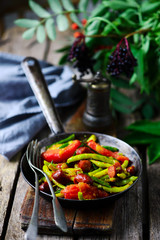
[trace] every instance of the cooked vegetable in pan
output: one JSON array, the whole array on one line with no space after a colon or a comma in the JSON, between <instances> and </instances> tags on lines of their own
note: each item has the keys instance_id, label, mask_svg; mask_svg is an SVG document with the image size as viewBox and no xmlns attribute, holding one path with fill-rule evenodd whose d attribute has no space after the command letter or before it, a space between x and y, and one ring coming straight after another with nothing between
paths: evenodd
<instances>
[{"instance_id":1,"label":"cooked vegetable in pan","mask_svg":"<svg viewBox=\"0 0 160 240\"><path fill-rule=\"evenodd\" d=\"M84 200L88 200L106 197L123 191L130 187L137 178L135 167L129 158L122 153L117 148L110 146L103 146L98 143L95 135L91 135L88 139L84 138L80 140L75 138L74 133L68 137L47 147L45 151L40 155L43 162L43 170L49 177L53 185L57 197L61 197L67 199ZM40 179L40 190L49 193L49 188L46 180L44 177Z\"/></svg>"}]
</instances>

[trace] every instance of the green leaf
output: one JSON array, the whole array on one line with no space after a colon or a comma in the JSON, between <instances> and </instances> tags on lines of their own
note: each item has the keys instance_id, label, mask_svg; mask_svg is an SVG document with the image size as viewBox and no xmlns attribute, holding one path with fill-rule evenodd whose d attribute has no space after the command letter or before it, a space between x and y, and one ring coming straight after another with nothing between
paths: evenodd
<instances>
[{"instance_id":1,"label":"green leaf","mask_svg":"<svg viewBox=\"0 0 160 240\"><path fill-rule=\"evenodd\" d=\"M39 25L37 29L37 33L36 34L37 40L39 43L43 43L45 39L45 30L43 25Z\"/></svg>"},{"instance_id":2,"label":"green leaf","mask_svg":"<svg viewBox=\"0 0 160 240\"><path fill-rule=\"evenodd\" d=\"M144 105L142 109L142 115L143 115L145 119L152 119L154 115L154 111L153 108L151 104L148 103Z\"/></svg>"},{"instance_id":3,"label":"green leaf","mask_svg":"<svg viewBox=\"0 0 160 240\"><path fill-rule=\"evenodd\" d=\"M119 112L121 112L125 114L129 114L132 113L132 109L120 104L120 103L117 102L112 100L112 104L113 108Z\"/></svg>"},{"instance_id":4,"label":"green leaf","mask_svg":"<svg viewBox=\"0 0 160 240\"><path fill-rule=\"evenodd\" d=\"M33 36L35 32L35 28L31 28L27 30L23 33L22 38L27 39L31 39Z\"/></svg>"},{"instance_id":5,"label":"green leaf","mask_svg":"<svg viewBox=\"0 0 160 240\"><path fill-rule=\"evenodd\" d=\"M70 0L62 0L62 3L65 9L65 10L69 11L73 11L75 9L73 5Z\"/></svg>"},{"instance_id":6,"label":"green leaf","mask_svg":"<svg viewBox=\"0 0 160 240\"><path fill-rule=\"evenodd\" d=\"M111 32L114 30L112 29L115 29L117 33L117 34L121 35L121 34L117 27L122 25L121 19L119 18L118 18L111 23L113 24L107 24L104 28L103 32L101 33L104 37L105 36Z\"/></svg>"},{"instance_id":7,"label":"green leaf","mask_svg":"<svg viewBox=\"0 0 160 240\"><path fill-rule=\"evenodd\" d=\"M67 62L68 54L68 53L64 55L63 55L59 61L59 63L57 64L61 65L65 64Z\"/></svg>"},{"instance_id":8,"label":"green leaf","mask_svg":"<svg viewBox=\"0 0 160 240\"><path fill-rule=\"evenodd\" d=\"M29 5L33 12L38 16L42 18L47 18L51 16L51 14L43 8L37 3L31 0L29 0Z\"/></svg>"},{"instance_id":9,"label":"green leaf","mask_svg":"<svg viewBox=\"0 0 160 240\"><path fill-rule=\"evenodd\" d=\"M133 105L133 101L127 96L117 90L113 88L112 88L110 92L111 97L119 103L122 104L127 105L131 105L132 106Z\"/></svg>"},{"instance_id":10,"label":"green leaf","mask_svg":"<svg viewBox=\"0 0 160 240\"><path fill-rule=\"evenodd\" d=\"M59 0L48 0L49 5L51 9L54 13L59 13L63 11L62 7Z\"/></svg>"},{"instance_id":11,"label":"green leaf","mask_svg":"<svg viewBox=\"0 0 160 240\"><path fill-rule=\"evenodd\" d=\"M138 63L137 72L137 79L141 86L142 91L143 90L146 90L146 83L144 77L144 54L142 48L140 48L138 52L137 59Z\"/></svg>"},{"instance_id":12,"label":"green leaf","mask_svg":"<svg viewBox=\"0 0 160 240\"><path fill-rule=\"evenodd\" d=\"M137 15L137 10L135 9L127 9L127 10L120 14L119 17L125 21L126 21L127 24L134 27L137 27L137 23L136 22L131 20L131 18L134 18L132 17Z\"/></svg>"},{"instance_id":13,"label":"green leaf","mask_svg":"<svg viewBox=\"0 0 160 240\"><path fill-rule=\"evenodd\" d=\"M98 6L91 12L90 17L91 18L98 16L102 16L106 11L106 9L104 5L102 4L98 4Z\"/></svg>"},{"instance_id":14,"label":"green leaf","mask_svg":"<svg viewBox=\"0 0 160 240\"><path fill-rule=\"evenodd\" d=\"M88 21L88 25L90 22L97 21L95 20L101 21L107 23L107 25L108 25L113 29L117 32L116 33L120 35L121 33L115 25L116 24L114 24L109 20L105 18L101 17L92 17L94 18L90 18Z\"/></svg>"},{"instance_id":15,"label":"green leaf","mask_svg":"<svg viewBox=\"0 0 160 240\"><path fill-rule=\"evenodd\" d=\"M88 4L89 1L87 0L80 0L78 6L79 10L83 12L85 12L87 8Z\"/></svg>"},{"instance_id":16,"label":"green leaf","mask_svg":"<svg viewBox=\"0 0 160 240\"><path fill-rule=\"evenodd\" d=\"M133 130L147 133L152 134L158 136L160 136L160 121L152 122L154 121L144 120L140 120L142 121L138 121L132 124L127 127L128 130Z\"/></svg>"},{"instance_id":17,"label":"green leaf","mask_svg":"<svg viewBox=\"0 0 160 240\"><path fill-rule=\"evenodd\" d=\"M142 13L145 13L154 12L160 8L160 2L151 3L146 1L145 0L142 4L141 9Z\"/></svg>"},{"instance_id":18,"label":"green leaf","mask_svg":"<svg viewBox=\"0 0 160 240\"><path fill-rule=\"evenodd\" d=\"M57 23L57 28L58 26L59 31L64 31L68 29L69 25L67 17L63 15L58 15L56 19Z\"/></svg>"},{"instance_id":19,"label":"green leaf","mask_svg":"<svg viewBox=\"0 0 160 240\"><path fill-rule=\"evenodd\" d=\"M128 89L134 89L135 87L134 86L129 84L126 80L120 78L116 79L118 78L112 78L111 80L112 84L113 84L118 87Z\"/></svg>"},{"instance_id":20,"label":"green leaf","mask_svg":"<svg viewBox=\"0 0 160 240\"><path fill-rule=\"evenodd\" d=\"M87 27L86 31L86 35L94 35L98 33L100 25L100 21L94 21L90 23Z\"/></svg>"},{"instance_id":21,"label":"green leaf","mask_svg":"<svg viewBox=\"0 0 160 240\"><path fill-rule=\"evenodd\" d=\"M80 21L75 13L71 13L70 16L70 17L75 24L76 22L78 26L81 27L82 27L82 25Z\"/></svg>"},{"instance_id":22,"label":"green leaf","mask_svg":"<svg viewBox=\"0 0 160 240\"><path fill-rule=\"evenodd\" d=\"M62 48L56 50L55 52L59 53L67 51L72 47L70 46L66 46Z\"/></svg>"},{"instance_id":23,"label":"green leaf","mask_svg":"<svg viewBox=\"0 0 160 240\"><path fill-rule=\"evenodd\" d=\"M145 55L149 50L150 44L150 38L147 34L144 38L143 42L142 49Z\"/></svg>"},{"instance_id":24,"label":"green leaf","mask_svg":"<svg viewBox=\"0 0 160 240\"><path fill-rule=\"evenodd\" d=\"M47 34L50 40L55 40L56 36L56 31L54 23L54 20L50 18L50 19L47 20L45 26L46 26Z\"/></svg>"},{"instance_id":25,"label":"green leaf","mask_svg":"<svg viewBox=\"0 0 160 240\"><path fill-rule=\"evenodd\" d=\"M124 140L129 144L134 145L140 145L138 144L143 145L143 144L146 145L150 144L154 141L160 141L160 138L157 136L150 134L140 132L136 131L133 131L133 132L127 135Z\"/></svg>"},{"instance_id":26,"label":"green leaf","mask_svg":"<svg viewBox=\"0 0 160 240\"><path fill-rule=\"evenodd\" d=\"M106 7L111 8L115 10L123 10L129 8L137 8L140 6L135 2L137 1L133 2L134 1L130 2L122 1L118 0L118 1L116 0L112 1L104 0L103 3Z\"/></svg>"},{"instance_id":27,"label":"green leaf","mask_svg":"<svg viewBox=\"0 0 160 240\"><path fill-rule=\"evenodd\" d=\"M149 164L153 164L154 162L160 158L160 139L159 141L155 141L148 147L148 151L147 151L149 159Z\"/></svg>"},{"instance_id":28,"label":"green leaf","mask_svg":"<svg viewBox=\"0 0 160 240\"><path fill-rule=\"evenodd\" d=\"M18 19L14 21L15 24L20 27L29 28L36 27L39 23L39 21L38 20L26 19Z\"/></svg>"},{"instance_id":29,"label":"green leaf","mask_svg":"<svg viewBox=\"0 0 160 240\"><path fill-rule=\"evenodd\" d=\"M135 73L133 73L130 79L130 84L133 84L137 79L137 74Z\"/></svg>"}]
</instances>

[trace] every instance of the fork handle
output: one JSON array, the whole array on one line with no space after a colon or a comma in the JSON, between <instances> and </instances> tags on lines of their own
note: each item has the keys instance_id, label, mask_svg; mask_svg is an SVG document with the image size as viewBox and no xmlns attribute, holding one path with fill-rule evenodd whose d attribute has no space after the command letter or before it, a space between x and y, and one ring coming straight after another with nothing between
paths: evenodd
<instances>
[{"instance_id":1,"label":"fork handle","mask_svg":"<svg viewBox=\"0 0 160 240\"><path fill-rule=\"evenodd\" d=\"M52 203L54 215L54 218L56 226L58 226L63 232L67 232L68 228L67 230L67 225L65 217L64 212L61 205L60 204L57 197L56 197L51 183L46 173L43 172L43 173L46 178L49 185L50 190L52 195Z\"/></svg>"},{"instance_id":2,"label":"fork handle","mask_svg":"<svg viewBox=\"0 0 160 240\"><path fill-rule=\"evenodd\" d=\"M39 204L38 206L39 200L39 181L37 173L36 173L33 168L33 170L35 173L35 195L34 204L31 220L28 228L25 234L25 240L36 240L38 231L38 214Z\"/></svg>"}]
</instances>

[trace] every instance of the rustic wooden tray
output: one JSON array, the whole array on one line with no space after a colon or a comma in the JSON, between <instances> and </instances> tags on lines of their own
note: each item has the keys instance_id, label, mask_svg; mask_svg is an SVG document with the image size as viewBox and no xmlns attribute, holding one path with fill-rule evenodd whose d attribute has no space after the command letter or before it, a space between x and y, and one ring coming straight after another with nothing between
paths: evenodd
<instances>
[{"instance_id":1,"label":"rustic wooden tray","mask_svg":"<svg viewBox=\"0 0 160 240\"><path fill-rule=\"evenodd\" d=\"M114 213L115 207L115 202L111 203L105 207L102 208L98 205L96 209L86 209L80 210L68 208L64 208L68 229L67 235L96 235L94 234L101 235L109 234L112 232L113 228ZM55 225L53 211L52 207L52 203L40 196L39 203L39 213L38 217L39 225L39 233L57 235L63 235L62 231ZM26 230L30 221L34 202L34 190L30 187L28 187L21 209L20 213L21 225L22 229ZM85 131L87 130L82 121L82 117L84 110L84 102L73 116L67 123L65 127L66 132L77 131ZM115 135L114 127L112 126L108 129L106 129L106 133L111 135Z\"/></svg>"}]
</instances>

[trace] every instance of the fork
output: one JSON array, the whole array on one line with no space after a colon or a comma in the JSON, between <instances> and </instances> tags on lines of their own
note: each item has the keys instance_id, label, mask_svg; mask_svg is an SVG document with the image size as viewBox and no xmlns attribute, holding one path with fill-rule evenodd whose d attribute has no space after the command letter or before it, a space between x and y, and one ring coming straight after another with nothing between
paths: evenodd
<instances>
[{"instance_id":1,"label":"fork","mask_svg":"<svg viewBox=\"0 0 160 240\"><path fill-rule=\"evenodd\" d=\"M37 140L35 141L33 141L28 145L26 153L26 156L30 167L33 171L35 175L35 197L33 210L30 223L28 228L25 234L25 239L28 240L35 240L37 236L38 230L38 212L39 206L38 208L39 196L39 181L37 173L35 170L33 164L32 166L32 162L35 162L36 158L38 158L38 154L37 147L38 147Z\"/></svg>"},{"instance_id":2,"label":"fork","mask_svg":"<svg viewBox=\"0 0 160 240\"><path fill-rule=\"evenodd\" d=\"M37 156L35 157L27 157L28 162L32 170L34 170L36 177L36 171L38 171L44 175L47 181L51 192L52 198L52 203L54 215L55 223L63 232L67 232L67 225L64 213L62 208L59 202L57 197L56 197L53 189L52 184L49 178L46 173L44 173L41 169L39 158L39 146L37 140L33 141L30 141L32 142L28 145L27 152L28 155L30 152L30 156ZM38 228L38 218L37 220L37 230ZM36 198L36 189L35 191L35 200ZM38 215L38 211L37 210L37 214L36 217ZM31 224L32 222L32 217L31 219ZM37 186L34 187L37 188ZM34 210L33 213L34 215ZM31 239L26 239L29 240ZM39 189L38 190L39 192ZM34 222L35 224L35 221Z\"/></svg>"}]
</instances>

